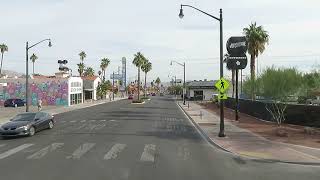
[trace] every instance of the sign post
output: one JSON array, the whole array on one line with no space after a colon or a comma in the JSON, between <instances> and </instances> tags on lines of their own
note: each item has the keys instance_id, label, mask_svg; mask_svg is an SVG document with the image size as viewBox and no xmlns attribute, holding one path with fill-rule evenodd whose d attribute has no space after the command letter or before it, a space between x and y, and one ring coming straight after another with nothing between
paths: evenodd
<instances>
[{"instance_id":1,"label":"sign post","mask_svg":"<svg viewBox=\"0 0 320 180\"><path fill-rule=\"evenodd\" d=\"M240 37L230 37L228 41L227 42L227 49L228 53L227 62L227 66L228 68L236 71L236 96L235 115L235 120L238 121L239 119L238 110L239 112L239 106L238 87L238 79L239 69L245 69L247 65L247 58L246 54L248 47L246 37L242 36Z\"/></svg>"}]
</instances>

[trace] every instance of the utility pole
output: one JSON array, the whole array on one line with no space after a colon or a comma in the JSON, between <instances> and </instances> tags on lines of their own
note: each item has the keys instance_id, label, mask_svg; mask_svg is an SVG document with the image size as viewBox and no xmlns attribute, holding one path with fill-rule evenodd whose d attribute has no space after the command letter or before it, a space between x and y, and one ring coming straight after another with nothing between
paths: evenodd
<instances>
[{"instance_id":1,"label":"utility pole","mask_svg":"<svg viewBox=\"0 0 320 180\"><path fill-rule=\"evenodd\" d=\"M113 78L112 91L112 98L114 102L114 70L113 73Z\"/></svg>"}]
</instances>

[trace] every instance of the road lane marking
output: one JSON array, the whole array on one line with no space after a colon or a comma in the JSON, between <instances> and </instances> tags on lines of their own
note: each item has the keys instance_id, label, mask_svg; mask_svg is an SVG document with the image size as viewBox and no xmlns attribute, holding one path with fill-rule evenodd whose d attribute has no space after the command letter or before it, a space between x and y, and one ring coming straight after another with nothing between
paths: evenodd
<instances>
[{"instance_id":1,"label":"road lane marking","mask_svg":"<svg viewBox=\"0 0 320 180\"><path fill-rule=\"evenodd\" d=\"M178 147L178 157L183 160L188 160L190 156L190 152L188 148L184 147L180 147L182 146Z\"/></svg>"},{"instance_id":2,"label":"road lane marking","mask_svg":"<svg viewBox=\"0 0 320 180\"><path fill-rule=\"evenodd\" d=\"M100 120L101 122L105 122L107 120Z\"/></svg>"},{"instance_id":3,"label":"road lane marking","mask_svg":"<svg viewBox=\"0 0 320 180\"><path fill-rule=\"evenodd\" d=\"M6 146L6 144L0 144L0 148Z\"/></svg>"},{"instance_id":4,"label":"road lane marking","mask_svg":"<svg viewBox=\"0 0 320 180\"><path fill-rule=\"evenodd\" d=\"M86 120L82 120L79 122L83 123L87 121Z\"/></svg>"},{"instance_id":5,"label":"road lane marking","mask_svg":"<svg viewBox=\"0 0 320 180\"><path fill-rule=\"evenodd\" d=\"M46 147L31 155L26 158L29 159L39 159L43 157L48 153L53 151L63 146L65 144L63 143L52 143L52 144Z\"/></svg>"},{"instance_id":6,"label":"road lane marking","mask_svg":"<svg viewBox=\"0 0 320 180\"><path fill-rule=\"evenodd\" d=\"M27 148L34 145L35 144L25 144L21 145L15 148L9 150L5 152L0 154L0 159L3 159L14 154Z\"/></svg>"},{"instance_id":7,"label":"road lane marking","mask_svg":"<svg viewBox=\"0 0 320 180\"><path fill-rule=\"evenodd\" d=\"M116 159L119 153L125 149L126 145L124 144L115 144L104 157L105 160Z\"/></svg>"},{"instance_id":8,"label":"road lane marking","mask_svg":"<svg viewBox=\"0 0 320 180\"><path fill-rule=\"evenodd\" d=\"M96 122L96 120L90 120L90 122Z\"/></svg>"},{"instance_id":9,"label":"road lane marking","mask_svg":"<svg viewBox=\"0 0 320 180\"><path fill-rule=\"evenodd\" d=\"M156 146L153 144L146 144L144 148L144 150L141 156L141 159L139 160L149 162L154 162L155 156L154 158L155 154Z\"/></svg>"},{"instance_id":10,"label":"road lane marking","mask_svg":"<svg viewBox=\"0 0 320 180\"><path fill-rule=\"evenodd\" d=\"M75 120L71 120L73 121L70 121L70 123L74 123L78 121Z\"/></svg>"},{"instance_id":11,"label":"road lane marking","mask_svg":"<svg viewBox=\"0 0 320 180\"><path fill-rule=\"evenodd\" d=\"M85 143L83 144L82 144L79 148L75 150L71 156L67 156L67 159L79 159L92 148L94 147L95 143Z\"/></svg>"}]
</instances>

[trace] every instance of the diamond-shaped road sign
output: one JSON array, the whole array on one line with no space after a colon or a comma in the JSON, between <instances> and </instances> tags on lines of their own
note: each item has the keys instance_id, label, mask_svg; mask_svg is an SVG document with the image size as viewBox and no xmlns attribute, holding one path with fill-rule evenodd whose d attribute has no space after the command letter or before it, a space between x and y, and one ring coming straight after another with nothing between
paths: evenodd
<instances>
[{"instance_id":1,"label":"diamond-shaped road sign","mask_svg":"<svg viewBox=\"0 0 320 180\"><path fill-rule=\"evenodd\" d=\"M219 93L223 93L229 88L229 84L228 81L227 81L222 77L221 79L216 82L215 87L221 92Z\"/></svg>"},{"instance_id":2,"label":"diamond-shaped road sign","mask_svg":"<svg viewBox=\"0 0 320 180\"><path fill-rule=\"evenodd\" d=\"M227 95L224 93L219 93L218 99L220 100L223 99L223 100L227 99Z\"/></svg>"}]
</instances>

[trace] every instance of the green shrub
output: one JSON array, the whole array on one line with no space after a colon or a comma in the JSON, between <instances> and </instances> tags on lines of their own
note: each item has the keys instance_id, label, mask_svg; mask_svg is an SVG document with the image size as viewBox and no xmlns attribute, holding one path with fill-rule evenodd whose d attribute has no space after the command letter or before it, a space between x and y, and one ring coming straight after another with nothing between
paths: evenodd
<instances>
[{"instance_id":1,"label":"green shrub","mask_svg":"<svg viewBox=\"0 0 320 180\"><path fill-rule=\"evenodd\" d=\"M142 100L133 100L132 103L141 103L145 102L141 99Z\"/></svg>"}]
</instances>

